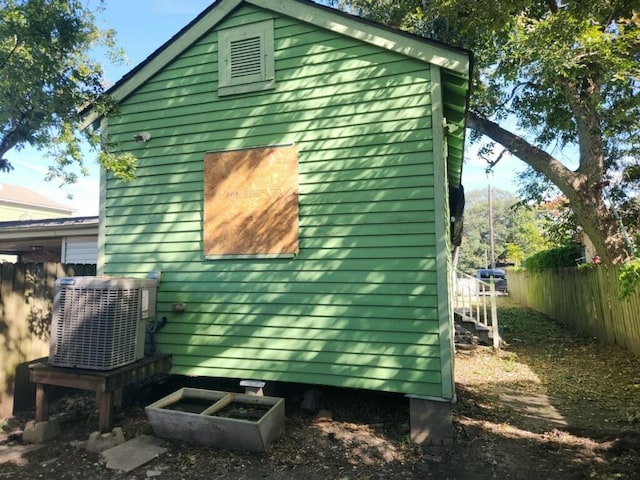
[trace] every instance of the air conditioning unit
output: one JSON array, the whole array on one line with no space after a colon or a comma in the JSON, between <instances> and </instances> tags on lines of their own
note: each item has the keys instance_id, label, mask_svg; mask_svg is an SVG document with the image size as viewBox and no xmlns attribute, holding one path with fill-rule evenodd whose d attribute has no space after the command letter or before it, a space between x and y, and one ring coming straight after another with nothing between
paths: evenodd
<instances>
[{"instance_id":1,"label":"air conditioning unit","mask_svg":"<svg viewBox=\"0 0 640 480\"><path fill-rule=\"evenodd\" d=\"M135 362L144 356L146 321L155 316L158 279L149 279L97 277L64 277L56 280L55 284L53 313L48 364L55 366L100 370L109 370Z\"/></svg>"}]
</instances>

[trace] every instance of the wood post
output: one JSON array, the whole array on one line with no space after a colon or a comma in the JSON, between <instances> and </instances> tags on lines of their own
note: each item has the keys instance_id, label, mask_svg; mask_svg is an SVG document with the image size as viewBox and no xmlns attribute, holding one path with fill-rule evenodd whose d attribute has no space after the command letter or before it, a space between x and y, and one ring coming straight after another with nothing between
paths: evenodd
<instances>
[{"instance_id":1,"label":"wood post","mask_svg":"<svg viewBox=\"0 0 640 480\"><path fill-rule=\"evenodd\" d=\"M109 432L113 425L115 404L121 404L123 387L156 374L169 371L171 367L171 355L165 354L158 354L141 359L134 363L110 371L93 371L55 367L49 365L43 362L30 365L30 381L36 384L36 422L48 421L48 410L47 385L53 385L93 391L96 392L96 402L99 413L99 428L101 433Z\"/></svg>"},{"instance_id":2,"label":"wood post","mask_svg":"<svg viewBox=\"0 0 640 480\"><path fill-rule=\"evenodd\" d=\"M110 431L113 425L114 411L114 397L113 392L106 392L96 391L96 402L99 413L99 429L100 433L106 433Z\"/></svg>"},{"instance_id":3,"label":"wood post","mask_svg":"<svg viewBox=\"0 0 640 480\"><path fill-rule=\"evenodd\" d=\"M36 386L36 399L35 418L36 422L40 422L47 421L49 417L49 410L47 394L45 385L38 383Z\"/></svg>"}]
</instances>

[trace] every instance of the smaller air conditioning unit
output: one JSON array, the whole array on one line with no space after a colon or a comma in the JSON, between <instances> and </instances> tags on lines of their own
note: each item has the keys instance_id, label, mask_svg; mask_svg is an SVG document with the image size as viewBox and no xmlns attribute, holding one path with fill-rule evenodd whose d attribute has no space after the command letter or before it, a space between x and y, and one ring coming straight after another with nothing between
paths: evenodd
<instances>
[{"instance_id":1,"label":"smaller air conditioning unit","mask_svg":"<svg viewBox=\"0 0 640 480\"><path fill-rule=\"evenodd\" d=\"M152 279L97 277L64 277L56 280L55 287L49 358L49 364L55 366L102 370L112 369L132 363L144 357L146 322L155 315L158 280Z\"/></svg>"}]
</instances>

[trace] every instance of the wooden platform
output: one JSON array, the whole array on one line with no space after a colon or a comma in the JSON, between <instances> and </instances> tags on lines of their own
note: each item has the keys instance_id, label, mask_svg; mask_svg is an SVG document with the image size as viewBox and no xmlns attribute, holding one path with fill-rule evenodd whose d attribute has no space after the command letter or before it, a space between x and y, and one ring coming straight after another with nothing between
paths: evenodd
<instances>
[{"instance_id":1,"label":"wooden platform","mask_svg":"<svg viewBox=\"0 0 640 480\"><path fill-rule=\"evenodd\" d=\"M36 384L36 422L48 421L49 415L49 410L46 385L52 385L87 390L96 392L96 401L99 413L99 430L103 433L109 432L113 426L113 416L115 404L120 402L123 387L149 377L156 374L168 372L171 367L171 354L158 354L148 356L134 363L108 371L102 371L57 367L51 366L44 362L29 365L30 373L29 377L31 382Z\"/></svg>"}]
</instances>

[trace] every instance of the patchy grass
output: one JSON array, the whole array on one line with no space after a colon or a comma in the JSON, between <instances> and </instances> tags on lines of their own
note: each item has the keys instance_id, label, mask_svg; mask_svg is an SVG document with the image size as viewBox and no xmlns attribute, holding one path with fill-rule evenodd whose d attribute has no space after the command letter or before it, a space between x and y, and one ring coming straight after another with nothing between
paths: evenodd
<instances>
[{"instance_id":1,"label":"patchy grass","mask_svg":"<svg viewBox=\"0 0 640 480\"><path fill-rule=\"evenodd\" d=\"M506 341L510 343L509 350L519 357L536 375L550 397L557 398L559 406L576 419L583 418L591 422L595 416L600 416L604 423L623 430L637 430L640 419L640 359L635 355L623 349L600 342L596 339L579 334L569 327L530 310L517 306L507 299L500 307Z\"/></svg>"},{"instance_id":2,"label":"patchy grass","mask_svg":"<svg viewBox=\"0 0 640 480\"><path fill-rule=\"evenodd\" d=\"M145 480L153 476L165 480L197 479L240 480L316 480L449 479L500 480L517 479L576 480L580 479L635 480L640 470L640 363L638 357L615 347L603 345L501 296L499 304L500 329L507 344L499 353L485 346L456 352L457 403L453 413L455 432L453 445L423 449L409 442L409 401L404 395L322 388L321 412L317 415L299 410L304 387L292 385L281 393L288 399L285 433L268 454L212 450L206 446L171 441L167 453L126 475L106 468L98 455L86 451L82 446L98 422L92 394L60 400L57 412L64 421L62 436L41 449L23 454L19 462L2 462L2 453L22 448L19 438L24 422L12 419L12 428L0 442L0 478L87 480ZM142 407L151 402L150 398L120 412L116 423L123 428L126 439L153 434ZM167 393L154 392L155 400Z\"/></svg>"},{"instance_id":3,"label":"patchy grass","mask_svg":"<svg viewBox=\"0 0 640 480\"><path fill-rule=\"evenodd\" d=\"M595 339L578 333L568 326L514 303L511 299L502 297L499 301L500 329L506 344L503 350L495 353L488 348L457 352L456 377L460 402L456 409L460 427L473 430L480 436L488 436L499 445L503 439L520 439L536 447L554 451L555 460L564 466L566 478L636 478L640 468L640 363L638 357L622 349L601 343ZM545 453L537 459L541 465L551 461Z\"/></svg>"}]
</instances>

